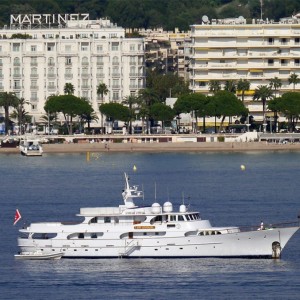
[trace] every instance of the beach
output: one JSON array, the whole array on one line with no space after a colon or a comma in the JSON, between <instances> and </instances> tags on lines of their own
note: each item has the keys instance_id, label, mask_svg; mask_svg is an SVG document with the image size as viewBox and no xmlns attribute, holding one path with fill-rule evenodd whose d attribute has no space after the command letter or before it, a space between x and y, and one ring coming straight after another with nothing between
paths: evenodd
<instances>
[{"instance_id":1,"label":"beach","mask_svg":"<svg viewBox=\"0 0 300 300\"><path fill-rule=\"evenodd\" d=\"M95 152L170 152L191 151L193 152L220 151L232 152L237 151L300 151L300 143L293 143L284 144L260 142L179 142L175 143L170 142L152 143L95 143L67 143L47 144L43 144L43 149L44 153L72 153ZM0 148L0 153L18 153L20 148L16 147L14 148Z\"/></svg>"}]
</instances>

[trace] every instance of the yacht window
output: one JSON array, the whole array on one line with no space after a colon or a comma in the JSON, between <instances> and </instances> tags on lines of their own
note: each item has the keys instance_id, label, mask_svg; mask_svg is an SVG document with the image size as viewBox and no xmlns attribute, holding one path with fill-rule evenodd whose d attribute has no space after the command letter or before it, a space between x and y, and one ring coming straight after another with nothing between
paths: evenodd
<instances>
[{"instance_id":1,"label":"yacht window","mask_svg":"<svg viewBox=\"0 0 300 300\"><path fill-rule=\"evenodd\" d=\"M190 217L190 215L185 215L185 216L188 221L191 220Z\"/></svg>"},{"instance_id":2,"label":"yacht window","mask_svg":"<svg viewBox=\"0 0 300 300\"><path fill-rule=\"evenodd\" d=\"M184 221L184 217L182 215L178 215L178 221Z\"/></svg>"},{"instance_id":3,"label":"yacht window","mask_svg":"<svg viewBox=\"0 0 300 300\"><path fill-rule=\"evenodd\" d=\"M84 238L84 234L83 233L79 233L78 236L79 239L83 239Z\"/></svg>"},{"instance_id":4,"label":"yacht window","mask_svg":"<svg viewBox=\"0 0 300 300\"><path fill-rule=\"evenodd\" d=\"M104 217L104 223L111 223L111 217Z\"/></svg>"},{"instance_id":5,"label":"yacht window","mask_svg":"<svg viewBox=\"0 0 300 300\"><path fill-rule=\"evenodd\" d=\"M170 215L169 218L170 221L176 221L176 215Z\"/></svg>"},{"instance_id":6,"label":"yacht window","mask_svg":"<svg viewBox=\"0 0 300 300\"><path fill-rule=\"evenodd\" d=\"M97 223L98 222L98 218L96 217L95 217L91 219L90 223Z\"/></svg>"},{"instance_id":7,"label":"yacht window","mask_svg":"<svg viewBox=\"0 0 300 300\"><path fill-rule=\"evenodd\" d=\"M97 234L96 233L92 233L91 236L92 239L97 238Z\"/></svg>"}]
</instances>

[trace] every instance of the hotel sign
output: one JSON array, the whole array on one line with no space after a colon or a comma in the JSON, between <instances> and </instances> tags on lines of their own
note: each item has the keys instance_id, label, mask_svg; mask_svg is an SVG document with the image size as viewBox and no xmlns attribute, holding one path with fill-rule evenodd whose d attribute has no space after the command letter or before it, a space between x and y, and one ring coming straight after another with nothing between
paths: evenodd
<instances>
[{"instance_id":1,"label":"hotel sign","mask_svg":"<svg viewBox=\"0 0 300 300\"><path fill-rule=\"evenodd\" d=\"M88 20L89 20L89 14L20 14L16 15L10 15L10 24L13 25L20 24L24 25L28 25L57 24L66 24L68 20L69 21Z\"/></svg>"}]
</instances>

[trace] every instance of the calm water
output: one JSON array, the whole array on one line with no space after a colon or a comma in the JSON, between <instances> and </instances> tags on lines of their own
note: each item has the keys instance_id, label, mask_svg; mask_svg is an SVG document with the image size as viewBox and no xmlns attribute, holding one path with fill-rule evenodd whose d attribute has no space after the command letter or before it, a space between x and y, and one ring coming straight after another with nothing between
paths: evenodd
<instances>
[{"instance_id":1,"label":"calm water","mask_svg":"<svg viewBox=\"0 0 300 300\"><path fill-rule=\"evenodd\" d=\"M43 221L74 221L80 207L107 206L118 206L121 202L121 192L124 184L123 171L130 173L132 183L141 185L145 192L145 199L140 201L142 206L152 204L156 189L156 201L162 204L169 198L177 210L183 199L192 209L200 210L202 217L210 219L214 225L259 225L262 219L266 224L297 220L297 216L300 211L300 153L221 153L121 154L106 153L102 154L94 153L88 163L84 154L64 155L45 155L40 158L27 158L16 155L0 155L1 185L0 236L2 252L0 258L0 299L130 299L221 299L299 299L300 287L300 232L296 234L288 244L281 260L233 259L138 259L88 260L34 261L15 261L17 230L24 222ZM16 226L12 226L16 207L21 211L22 219ZM240 169L242 164L246 166L245 172ZM137 168L134 173L133 166Z\"/></svg>"}]
</instances>

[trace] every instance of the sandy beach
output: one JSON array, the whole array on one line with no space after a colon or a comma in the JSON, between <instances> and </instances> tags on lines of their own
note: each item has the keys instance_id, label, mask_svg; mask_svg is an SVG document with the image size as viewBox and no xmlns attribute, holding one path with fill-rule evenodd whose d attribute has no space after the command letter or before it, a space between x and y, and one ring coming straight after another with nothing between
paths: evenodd
<instances>
[{"instance_id":1,"label":"sandy beach","mask_svg":"<svg viewBox=\"0 0 300 300\"><path fill-rule=\"evenodd\" d=\"M201 152L224 151L228 152L249 151L300 151L300 143L290 144L280 144L261 142L233 142L235 143L227 142L205 142L201 143L185 142L181 143L176 143L105 143L75 143L53 144L43 144L44 153L73 153L96 152L175 152L184 151ZM18 147L16 148L0 148L0 153L19 153Z\"/></svg>"}]
</instances>

